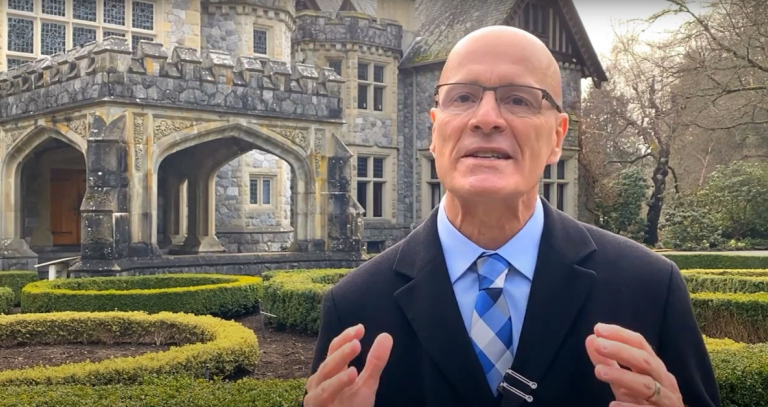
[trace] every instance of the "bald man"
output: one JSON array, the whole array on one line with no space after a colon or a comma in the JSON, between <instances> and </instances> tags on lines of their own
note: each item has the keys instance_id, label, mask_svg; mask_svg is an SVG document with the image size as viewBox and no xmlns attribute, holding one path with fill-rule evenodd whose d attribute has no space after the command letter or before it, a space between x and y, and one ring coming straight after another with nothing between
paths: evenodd
<instances>
[{"instance_id":1,"label":"bald man","mask_svg":"<svg viewBox=\"0 0 768 407\"><path fill-rule=\"evenodd\" d=\"M524 31L508 27L488 27L472 33L458 43L448 57L436 89L431 150L445 194L439 206L407 238L350 273L324 297L319 338L304 401L305 407L424 407L529 406L552 407L686 406L709 407L720 405L717 387L704 343L694 318L687 289L675 264L629 240L579 222L553 208L538 196L538 182L546 165L559 162L569 117L562 109L560 70L543 42Z\"/></svg>"}]
</instances>

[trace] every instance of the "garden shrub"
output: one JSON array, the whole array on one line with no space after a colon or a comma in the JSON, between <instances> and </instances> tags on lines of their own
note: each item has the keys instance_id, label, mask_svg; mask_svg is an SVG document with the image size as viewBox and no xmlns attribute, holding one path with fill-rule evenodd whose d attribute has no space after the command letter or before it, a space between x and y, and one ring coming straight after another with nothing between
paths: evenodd
<instances>
[{"instance_id":1,"label":"garden shrub","mask_svg":"<svg viewBox=\"0 0 768 407\"><path fill-rule=\"evenodd\" d=\"M686 283L688 289L691 293L706 292L735 293L751 293L768 292L768 270L718 270L695 269L691 270L683 270L682 275Z\"/></svg>"},{"instance_id":2,"label":"garden shrub","mask_svg":"<svg viewBox=\"0 0 768 407\"><path fill-rule=\"evenodd\" d=\"M679 269L719 269L723 270L732 269L768 269L768 256L733 255L712 253L681 254L659 253L675 263Z\"/></svg>"},{"instance_id":3,"label":"garden shrub","mask_svg":"<svg viewBox=\"0 0 768 407\"><path fill-rule=\"evenodd\" d=\"M13 306L18 306L20 302L20 295L22 288L28 284L39 281L39 277L37 271L0 271L0 287L10 287L14 293L14 302Z\"/></svg>"},{"instance_id":4,"label":"garden shrub","mask_svg":"<svg viewBox=\"0 0 768 407\"><path fill-rule=\"evenodd\" d=\"M173 406L196 407L290 407L299 406L304 393L305 379L279 379L259 380L245 379L234 382L216 380L208 381L178 377L176 378L148 378L139 384L130 386L116 385L100 386L96 387L83 385L31 386L0 388L0 407L144 407L164 407Z\"/></svg>"},{"instance_id":5,"label":"garden shrub","mask_svg":"<svg viewBox=\"0 0 768 407\"><path fill-rule=\"evenodd\" d=\"M259 287L261 283L261 277L206 274L168 274L130 277L98 277L73 279L45 280L30 284L22 291L21 311L25 313L38 313L68 311L145 311L149 313L164 312L180 312L201 315L212 315L228 318L253 313L258 309Z\"/></svg>"},{"instance_id":6,"label":"garden shrub","mask_svg":"<svg viewBox=\"0 0 768 407\"><path fill-rule=\"evenodd\" d=\"M276 271L265 273L261 302L263 311L277 316L271 320L280 329L289 328L299 331L317 334L319 330L322 300L323 296L328 289L352 270L345 269L302 269L289 271Z\"/></svg>"},{"instance_id":7,"label":"garden shrub","mask_svg":"<svg viewBox=\"0 0 768 407\"><path fill-rule=\"evenodd\" d=\"M768 344L764 343L758 344L745 344L726 339L717 339L705 338L707 347L713 367L721 398L721 406L726 407L744 407L765 406L768 399Z\"/></svg>"},{"instance_id":8,"label":"garden shrub","mask_svg":"<svg viewBox=\"0 0 768 407\"><path fill-rule=\"evenodd\" d=\"M12 289L8 287L0 287L0 314L9 314L14 306L15 299L15 295Z\"/></svg>"},{"instance_id":9,"label":"garden shrub","mask_svg":"<svg viewBox=\"0 0 768 407\"><path fill-rule=\"evenodd\" d=\"M724 337L747 343L757 343L768 342L768 293L724 293L701 292L691 294L691 298L695 317L702 332L707 336L720 338Z\"/></svg>"},{"instance_id":10,"label":"garden shrub","mask_svg":"<svg viewBox=\"0 0 768 407\"><path fill-rule=\"evenodd\" d=\"M94 344L103 343L143 343L176 345L163 352L146 353L132 358L115 358L98 362L83 362L50 367L36 367L0 372L0 386L70 384L96 385L137 383L146 375L184 375L203 378L205 374L224 377L250 371L255 367L258 356L258 346L255 334L241 324L213 317L176 313L113 312L90 313L63 312L43 314L17 314L0 318L0 348L24 344L49 345L72 343Z\"/></svg>"}]
</instances>

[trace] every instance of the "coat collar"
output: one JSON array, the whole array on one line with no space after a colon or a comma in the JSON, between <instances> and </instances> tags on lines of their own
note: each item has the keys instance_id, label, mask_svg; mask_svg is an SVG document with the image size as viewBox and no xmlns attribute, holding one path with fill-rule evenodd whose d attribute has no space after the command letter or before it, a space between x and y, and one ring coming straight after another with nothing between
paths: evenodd
<instances>
[{"instance_id":1,"label":"coat collar","mask_svg":"<svg viewBox=\"0 0 768 407\"><path fill-rule=\"evenodd\" d=\"M395 263L395 271L411 279L394 294L424 348L467 406L495 406L499 402L492 395L464 325L453 290L437 229L437 207L423 223L402 241ZM528 305L516 356L511 368L531 381L540 380L549 368L553 358L591 287L594 272L580 267L577 263L596 249L591 237L583 226L571 217L556 210L543 201L544 226ZM505 398L504 406L516 407L524 399L515 396ZM518 382L512 385L535 396L535 392Z\"/></svg>"}]
</instances>

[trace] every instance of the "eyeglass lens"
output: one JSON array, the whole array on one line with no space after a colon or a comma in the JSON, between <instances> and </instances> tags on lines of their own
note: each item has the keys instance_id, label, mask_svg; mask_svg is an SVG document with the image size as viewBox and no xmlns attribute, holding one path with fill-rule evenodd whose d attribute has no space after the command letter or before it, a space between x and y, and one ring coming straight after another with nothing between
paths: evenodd
<instances>
[{"instance_id":1,"label":"eyeglass lens","mask_svg":"<svg viewBox=\"0 0 768 407\"><path fill-rule=\"evenodd\" d=\"M531 116L539 113L542 103L542 92L536 89L511 85L498 88L495 92L497 105L504 111L515 116ZM467 84L450 84L440 87L438 92L440 108L449 113L464 113L474 110L480 102L484 92L483 87Z\"/></svg>"}]
</instances>

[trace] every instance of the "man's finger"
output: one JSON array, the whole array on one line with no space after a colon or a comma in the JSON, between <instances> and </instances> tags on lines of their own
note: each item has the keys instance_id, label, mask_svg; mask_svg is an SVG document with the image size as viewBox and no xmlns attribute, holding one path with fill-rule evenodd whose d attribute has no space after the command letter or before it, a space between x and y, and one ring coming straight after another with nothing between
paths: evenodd
<instances>
[{"instance_id":1,"label":"man's finger","mask_svg":"<svg viewBox=\"0 0 768 407\"><path fill-rule=\"evenodd\" d=\"M662 386L659 395L649 399L654 394L655 388L655 384L654 379L648 376L623 369L601 365L596 368L596 376L601 380L613 386L624 389L627 395L636 400L643 400L645 403L656 406L679 406L678 401L674 394ZM631 402L625 405L632 405ZM615 405L612 402L611 406Z\"/></svg>"},{"instance_id":2,"label":"man's finger","mask_svg":"<svg viewBox=\"0 0 768 407\"><path fill-rule=\"evenodd\" d=\"M335 376L347 368L349 364L361 351L361 345L359 341L355 339L342 346L335 352L326 358L326 359L320 366L307 385L308 391L314 390L327 380Z\"/></svg>"},{"instance_id":3,"label":"man's finger","mask_svg":"<svg viewBox=\"0 0 768 407\"><path fill-rule=\"evenodd\" d=\"M329 346L328 352L328 356L336 352L340 347L353 340L361 340L364 334L364 326L361 324L359 324L348 328L332 340Z\"/></svg>"},{"instance_id":4,"label":"man's finger","mask_svg":"<svg viewBox=\"0 0 768 407\"><path fill-rule=\"evenodd\" d=\"M585 343L589 358L595 366L601 364L605 365L618 367L619 365L613 360L598 353L597 346L597 336L593 334L587 338Z\"/></svg>"},{"instance_id":5,"label":"man's finger","mask_svg":"<svg viewBox=\"0 0 768 407\"><path fill-rule=\"evenodd\" d=\"M354 367L350 367L334 376L328 380L324 381L318 386L307 394L304 400L304 404L308 406L327 406L332 405L334 401L338 398L342 391L346 389L355 382L358 373Z\"/></svg>"},{"instance_id":6,"label":"man's finger","mask_svg":"<svg viewBox=\"0 0 768 407\"><path fill-rule=\"evenodd\" d=\"M641 334L616 325L599 323L595 327L594 332L598 337L624 343L631 346L655 355L655 351Z\"/></svg>"},{"instance_id":7,"label":"man's finger","mask_svg":"<svg viewBox=\"0 0 768 407\"><path fill-rule=\"evenodd\" d=\"M596 339L598 354L606 358L613 360L635 372L650 376L661 383L667 383L666 368L663 363L656 355L623 343L601 338Z\"/></svg>"},{"instance_id":8,"label":"man's finger","mask_svg":"<svg viewBox=\"0 0 768 407\"><path fill-rule=\"evenodd\" d=\"M358 380L361 386L371 386L377 388L382 373L389 359L393 345L393 338L388 333L381 333L375 340L369 352L365 366Z\"/></svg>"}]
</instances>

